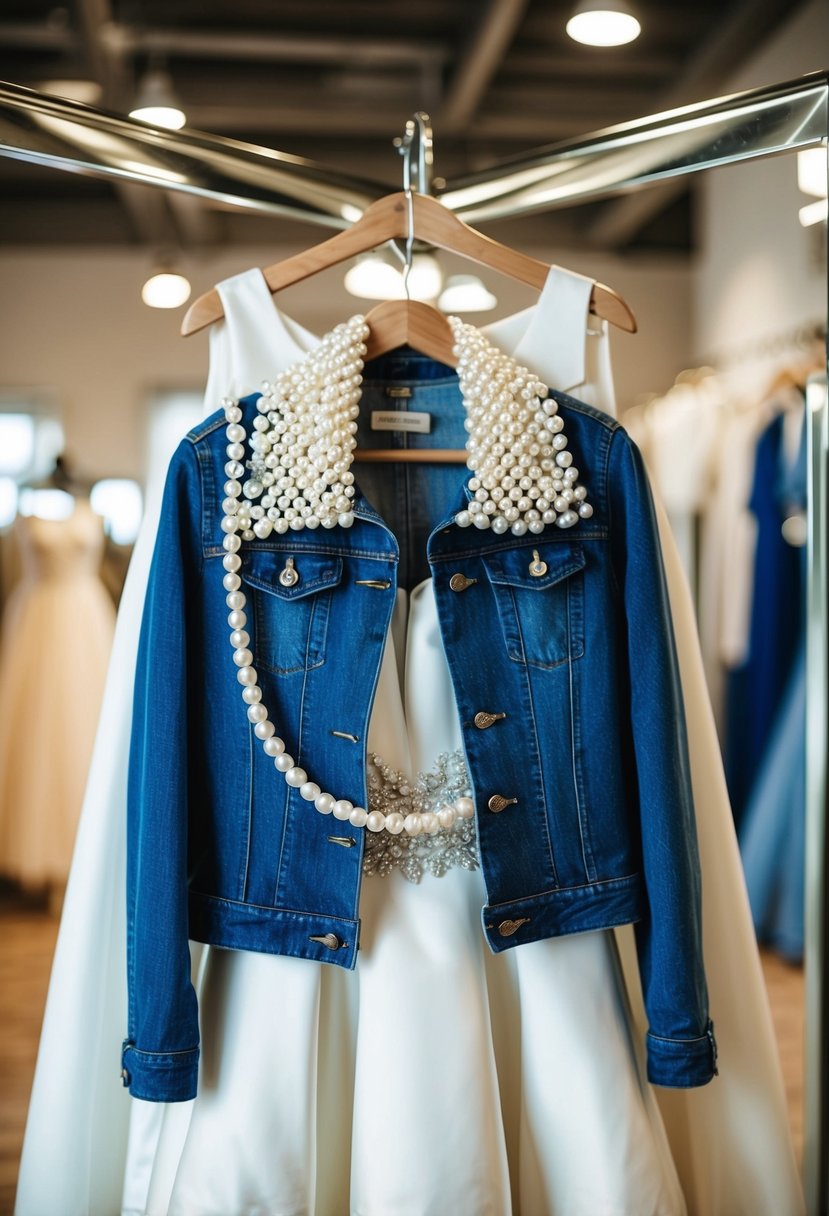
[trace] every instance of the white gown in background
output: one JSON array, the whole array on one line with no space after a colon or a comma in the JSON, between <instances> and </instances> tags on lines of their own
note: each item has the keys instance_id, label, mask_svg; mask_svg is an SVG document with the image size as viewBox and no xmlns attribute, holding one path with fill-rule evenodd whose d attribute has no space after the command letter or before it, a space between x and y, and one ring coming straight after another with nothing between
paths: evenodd
<instances>
[{"instance_id":1,"label":"white gown in background","mask_svg":"<svg viewBox=\"0 0 829 1216\"><path fill-rule=\"evenodd\" d=\"M47 884L64 885L69 873L103 693L115 620L115 608L99 576L104 537L102 520L82 498L66 519L44 519L33 515L17 517L14 528L22 560L22 576L8 599L0 645L0 873L31 889Z\"/></svg>"},{"instance_id":2,"label":"white gown in background","mask_svg":"<svg viewBox=\"0 0 829 1216\"><path fill-rule=\"evenodd\" d=\"M294 1095L306 1094L295 1108L288 1135L269 1140L265 1121L240 1125L236 1162L250 1161L229 1182L235 1204L249 1182L261 1182L263 1153L277 1184L315 1198L315 1211L340 1213L350 1178L353 1211L368 1215L388 1206L390 1187L414 1178L418 1192L394 1195L400 1213L442 1211L426 1194L430 1178L452 1179L451 1166L461 1159L468 1191L474 1177L487 1192L479 1207L454 1211L682 1212L683 1197L691 1216L797 1216L803 1210L776 1053L686 587L664 520L660 521L689 725L703 876L706 970L721 1053L720 1075L709 1087L681 1093L637 1084L644 1026L628 932L621 935L627 990L614 980L615 954L608 934L531 945L490 959L476 921L481 901L478 873L457 871L409 885L398 874L366 880L360 912L366 927L383 922L374 950L362 960L356 974L281 959L197 950L204 1007L241 1026L232 1001L276 978L285 1007L305 1050L278 1054L296 1074L284 1080ZM226 1116L248 1106L262 1116L273 1093L267 1065L275 1046L258 1021L259 1033L227 1035L222 1029L225 1082L195 1102L168 1106L134 1102L117 1086L120 1039L124 1033L124 788L135 655L145 582L157 523L151 508L130 570L53 973L18 1188L18 1216L118 1212L130 1140L125 1211L191 1210L201 1162L233 1136ZM487 328L488 336L556 387L612 410L606 337L585 339L587 296L579 276L552 274L536 308ZM231 279L222 290L228 321L211 333L210 413L228 391L240 394L296 359L317 339L278 313L257 271ZM571 1122L599 1134L616 1120L613 1144L604 1143L601 1156L615 1164L613 1206L590 1207L599 1191L578 1195L579 1182L601 1188L576 1126L531 1147L541 1113L554 1112L543 1078L569 1062L555 1054L555 1040L584 1043L583 1001L568 1008L545 984L594 986L592 1037L601 1042L608 1077L627 1079L599 1091L602 1064L588 1072L592 1085L559 1072L557 1083L567 1093ZM453 944L442 962L464 960L466 984L442 983L441 960L427 955L437 1019L425 1027L406 1015L412 979L418 976L384 954L384 943L410 936L408 948L415 959L420 918L439 917ZM438 1126L390 1127L388 1101L412 1085L412 1110L434 1110L433 1086L418 1096L417 1086L441 1068L441 1088L452 1112ZM480 1095L469 1101L445 1046L455 1033L478 1055ZM428 643L431 597L422 585L399 610L408 610L408 652ZM234 1073L268 1087L261 1099L233 1089ZM348 980L358 980L362 1015L356 1025ZM356 1092L348 1092L352 1045L356 1044ZM498 1088L506 1070L521 1076L522 1085ZM389 686L401 705L410 688L396 679ZM374 1026L362 1016L366 1006L385 1011ZM626 999L632 1000L637 1032L630 1038ZM315 1100L340 1085L341 1103ZM284 1002L286 978L296 985L296 1001ZM396 1087L384 1085L392 1052ZM211 1018L205 1024L205 1055L210 1060ZM383 670L396 673L391 645ZM286 1041L291 1041L291 1022L279 1024Z\"/></svg>"}]
</instances>

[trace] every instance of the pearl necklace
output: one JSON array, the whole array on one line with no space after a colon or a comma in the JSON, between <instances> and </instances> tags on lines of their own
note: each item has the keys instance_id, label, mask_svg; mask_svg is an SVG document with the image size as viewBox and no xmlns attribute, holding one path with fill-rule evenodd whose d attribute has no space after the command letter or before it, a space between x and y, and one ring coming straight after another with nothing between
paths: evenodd
<instances>
[{"instance_id":1,"label":"pearl necklace","mask_svg":"<svg viewBox=\"0 0 829 1216\"><path fill-rule=\"evenodd\" d=\"M224 585L236 674L254 733L284 780L319 812L374 832L434 834L474 815L473 799L463 795L431 812L370 811L325 791L294 763L264 706L252 654L240 574L242 542L307 528L353 525L354 476L351 471L368 328L363 317L355 316L326 335L311 355L263 385L246 467L245 431L237 399L223 399L227 438L223 511ZM460 527L492 528L493 532L540 533L548 523L567 529L593 513L574 467L555 402L538 378L490 344L476 329L450 316L458 362L458 374L466 412L468 466L474 474L468 484L475 497L454 519ZM242 484L247 466L252 475Z\"/></svg>"}]
</instances>

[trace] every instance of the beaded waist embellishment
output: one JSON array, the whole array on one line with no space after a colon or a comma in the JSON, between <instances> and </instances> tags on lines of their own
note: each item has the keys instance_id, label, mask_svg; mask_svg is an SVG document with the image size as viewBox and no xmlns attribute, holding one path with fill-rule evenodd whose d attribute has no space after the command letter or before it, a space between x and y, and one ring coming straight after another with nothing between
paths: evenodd
<instances>
[{"instance_id":1,"label":"beaded waist embellishment","mask_svg":"<svg viewBox=\"0 0 829 1216\"><path fill-rule=\"evenodd\" d=\"M452 808L457 798L469 794L470 784L462 751L457 750L450 753L440 753L433 769L418 774L414 780L389 766L376 754L369 754L367 764L369 809L387 816L396 812L404 817L410 814L419 815L424 828L418 835L366 832L363 868L364 875L386 876L397 868L408 881L418 883L426 871L438 877L457 866L470 870L478 869L479 861L474 819L457 817Z\"/></svg>"}]
</instances>

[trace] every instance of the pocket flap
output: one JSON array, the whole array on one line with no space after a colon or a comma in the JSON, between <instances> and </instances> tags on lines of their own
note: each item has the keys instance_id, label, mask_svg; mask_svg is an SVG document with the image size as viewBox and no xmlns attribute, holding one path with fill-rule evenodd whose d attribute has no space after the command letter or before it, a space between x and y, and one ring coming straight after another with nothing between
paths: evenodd
<instances>
[{"instance_id":1,"label":"pocket flap","mask_svg":"<svg viewBox=\"0 0 829 1216\"><path fill-rule=\"evenodd\" d=\"M239 572L244 583L285 600L296 600L338 584L342 574L342 558L334 555L308 552L302 550L286 551L248 549L242 551L242 564ZM280 582L280 575L287 569L292 569L298 577L294 583L286 586ZM293 567L289 567L288 558L293 559Z\"/></svg>"},{"instance_id":2,"label":"pocket flap","mask_svg":"<svg viewBox=\"0 0 829 1216\"><path fill-rule=\"evenodd\" d=\"M559 582L584 568L586 561L582 545L566 542L550 542L514 549L507 549L486 555L483 559L491 582L535 590L543 590ZM531 567L535 564L534 551L538 552L540 560L548 569L541 575L531 573Z\"/></svg>"}]
</instances>

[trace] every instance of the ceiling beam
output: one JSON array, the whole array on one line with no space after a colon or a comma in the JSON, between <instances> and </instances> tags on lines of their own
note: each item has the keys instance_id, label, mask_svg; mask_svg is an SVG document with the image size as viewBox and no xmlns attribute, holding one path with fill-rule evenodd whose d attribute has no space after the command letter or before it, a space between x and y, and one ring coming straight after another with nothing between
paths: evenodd
<instances>
[{"instance_id":1,"label":"ceiling beam","mask_svg":"<svg viewBox=\"0 0 829 1216\"><path fill-rule=\"evenodd\" d=\"M324 37L312 34L285 34L274 35L253 30L246 32L230 32L223 30L193 30L169 28L141 29L119 24L110 24L103 32L105 43L120 55L140 53L165 55L186 58L302 63L331 63L343 66L357 64L368 67L389 66L402 67L448 60L452 54L450 48L434 40L423 40L353 36Z\"/></svg>"},{"instance_id":2,"label":"ceiling beam","mask_svg":"<svg viewBox=\"0 0 829 1216\"><path fill-rule=\"evenodd\" d=\"M437 117L441 133L445 135L464 133L476 112L515 35L518 26L524 15L529 0L490 0L474 32L459 58Z\"/></svg>"},{"instance_id":3,"label":"ceiling beam","mask_svg":"<svg viewBox=\"0 0 829 1216\"><path fill-rule=\"evenodd\" d=\"M672 109L697 101L702 97L714 97L728 87L728 81L749 54L755 54L759 45L791 12L791 0L742 0L731 6L723 22L712 28L712 36L689 62L671 89L659 98L656 109L660 111ZM605 248L617 248L628 244L647 223L688 187L681 177L604 204L598 218L586 229L585 236L592 244Z\"/></svg>"},{"instance_id":4,"label":"ceiling beam","mask_svg":"<svg viewBox=\"0 0 829 1216\"><path fill-rule=\"evenodd\" d=\"M171 250L178 247L180 234L185 244L199 246L207 243L218 234L218 221L205 211L205 218L200 218L198 200L194 199L190 206L175 207L176 224L170 202L163 192L117 180L114 188L139 240L154 250ZM125 114L131 106L133 85L130 71L126 68L126 57L106 35L113 25L110 0L78 0L78 11L84 47L91 75L101 84L103 92L102 106Z\"/></svg>"}]
</instances>

